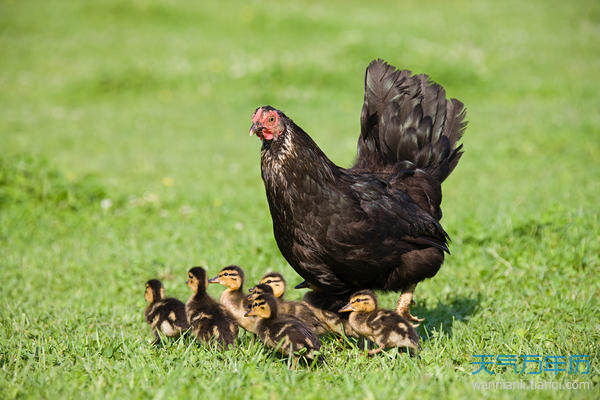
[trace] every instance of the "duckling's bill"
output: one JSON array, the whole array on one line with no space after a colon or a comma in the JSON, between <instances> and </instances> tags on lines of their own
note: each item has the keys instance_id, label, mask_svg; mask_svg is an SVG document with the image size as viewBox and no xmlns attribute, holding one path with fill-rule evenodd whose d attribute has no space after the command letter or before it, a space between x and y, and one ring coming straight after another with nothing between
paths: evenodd
<instances>
[{"instance_id":1,"label":"duckling's bill","mask_svg":"<svg viewBox=\"0 0 600 400\"><path fill-rule=\"evenodd\" d=\"M349 303L343 307L342 308L337 311L339 312L348 312L355 311L351 303Z\"/></svg>"}]
</instances>

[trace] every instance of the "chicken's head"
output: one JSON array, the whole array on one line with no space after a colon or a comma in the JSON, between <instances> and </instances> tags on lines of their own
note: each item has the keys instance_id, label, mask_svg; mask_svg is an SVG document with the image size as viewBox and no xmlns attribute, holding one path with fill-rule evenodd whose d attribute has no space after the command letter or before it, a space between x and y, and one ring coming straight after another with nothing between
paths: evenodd
<instances>
[{"instance_id":1,"label":"chicken's head","mask_svg":"<svg viewBox=\"0 0 600 400\"><path fill-rule=\"evenodd\" d=\"M282 113L270 106L264 106L256 109L252 118L252 125L250 129L250 135L256 134L261 140L268 140L266 141L276 140L281 135L285 128Z\"/></svg>"}]
</instances>

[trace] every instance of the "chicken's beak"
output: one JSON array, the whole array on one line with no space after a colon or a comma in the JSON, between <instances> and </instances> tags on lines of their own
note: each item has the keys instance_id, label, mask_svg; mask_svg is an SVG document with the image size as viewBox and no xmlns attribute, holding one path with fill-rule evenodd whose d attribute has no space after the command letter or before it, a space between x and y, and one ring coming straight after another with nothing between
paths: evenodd
<instances>
[{"instance_id":1,"label":"chicken's beak","mask_svg":"<svg viewBox=\"0 0 600 400\"><path fill-rule=\"evenodd\" d=\"M309 285L307 281L304 281L298 284L293 288L297 289L300 289L309 288Z\"/></svg>"},{"instance_id":2,"label":"chicken's beak","mask_svg":"<svg viewBox=\"0 0 600 400\"><path fill-rule=\"evenodd\" d=\"M252 312L255 310L251 309L247 311L244 315L246 317L253 316L257 315Z\"/></svg>"},{"instance_id":3,"label":"chicken's beak","mask_svg":"<svg viewBox=\"0 0 600 400\"><path fill-rule=\"evenodd\" d=\"M208 283L220 283L217 275L216 277L214 277L208 280Z\"/></svg>"},{"instance_id":4,"label":"chicken's beak","mask_svg":"<svg viewBox=\"0 0 600 400\"><path fill-rule=\"evenodd\" d=\"M354 311L354 310L351 304L349 303L343 307L342 308L337 311L339 312L347 312Z\"/></svg>"},{"instance_id":5,"label":"chicken's beak","mask_svg":"<svg viewBox=\"0 0 600 400\"><path fill-rule=\"evenodd\" d=\"M261 124L257 122L253 123L250 129L249 135L251 136L255 134L260 138L262 139L263 138L262 134L263 128L262 124Z\"/></svg>"}]
</instances>

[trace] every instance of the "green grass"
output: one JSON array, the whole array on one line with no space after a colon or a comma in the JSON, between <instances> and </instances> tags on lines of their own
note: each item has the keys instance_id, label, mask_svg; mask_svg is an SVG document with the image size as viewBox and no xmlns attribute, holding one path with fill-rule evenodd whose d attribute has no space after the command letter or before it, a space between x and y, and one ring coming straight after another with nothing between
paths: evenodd
<instances>
[{"instance_id":1,"label":"green grass","mask_svg":"<svg viewBox=\"0 0 600 400\"><path fill-rule=\"evenodd\" d=\"M151 1L39 2L2 0L0 8L0 398L304 398L348 398L599 397L600 290L600 94L600 5L595 1L465 2L425 1L397 2L248 2L207 5L200 2ZM436 277L418 286L414 313L427 319L419 330L424 348L419 359L391 353L365 359L358 349L328 337L323 341L327 367L289 372L286 363L247 335L241 335L238 349L222 353L179 340L159 349L150 346L151 334L143 318L143 284L148 278L161 277L169 294L186 299L190 293L184 283L188 267L203 264L211 273L232 262L243 266L252 283L268 270L280 270L292 284L300 280L279 254L272 235L270 218L260 177L258 140L247 136L252 110L267 103L281 108L304 128L334 161L347 166L353 158L358 134L364 68L375 56L416 72L425 72L468 106L469 125L464 140L466 152L456 171L444 184L443 224L452 238L451 254ZM551 381L591 381L592 389L576 391L474 391L473 382L518 380L514 372L497 370L497 375L471 375L473 354L589 354L592 358L592 375L543 374L535 379ZM392 307L395 295L381 295L382 305ZM221 288L211 287L211 295L218 296Z\"/></svg>"}]
</instances>

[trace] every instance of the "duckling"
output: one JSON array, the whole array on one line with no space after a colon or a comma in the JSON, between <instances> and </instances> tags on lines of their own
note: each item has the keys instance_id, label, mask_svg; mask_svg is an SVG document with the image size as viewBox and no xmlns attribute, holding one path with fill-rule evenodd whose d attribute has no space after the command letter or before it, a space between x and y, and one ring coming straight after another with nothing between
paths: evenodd
<instances>
[{"instance_id":1,"label":"duckling","mask_svg":"<svg viewBox=\"0 0 600 400\"><path fill-rule=\"evenodd\" d=\"M269 272L263 276L259 282L259 284L264 284L268 285L272 288L274 297L279 301L284 300L283 296L286 290L286 282L282 274L275 272Z\"/></svg>"},{"instance_id":2,"label":"duckling","mask_svg":"<svg viewBox=\"0 0 600 400\"><path fill-rule=\"evenodd\" d=\"M273 295L269 293L263 293L256 296L252 303L250 310L246 312L246 316L257 316L258 320L256 324L256 332L261 341L266 345L277 350L282 353L288 355L293 354L296 364L299 358L298 352L305 350L300 356L310 362L314 360L323 361L323 357L315 353L320 350L321 343L316 333L299 319L293 316L280 313L277 301Z\"/></svg>"},{"instance_id":3,"label":"duckling","mask_svg":"<svg viewBox=\"0 0 600 400\"><path fill-rule=\"evenodd\" d=\"M177 299L173 298L165 298L165 292L162 283L156 279L146 281L144 299L149 303L145 310L145 315L147 322L151 325L153 333L155 337L153 344L160 344L160 339L159 332L168 337L177 337L189 328L185 310L185 305Z\"/></svg>"},{"instance_id":4,"label":"duckling","mask_svg":"<svg viewBox=\"0 0 600 400\"><path fill-rule=\"evenodd\" d=\"M253 287L249 289L249 292L247 296L247 299L250 305L250 309L253 302L258 296L266 293L267 294L273 294L273 290L272 287L266 284L258 284ZM281 311L281 307L278 300L278 303L279 306Z\"/></svg>"},{"instance_id":5,"label":"duckling","mask_svg":"<svg viewBox=\"0 0 600 400\"><path fill-rule=\"evenodd\" d=\"M211 298L206 291L208 284L206 272L202 267L194 267L189 270L187 283L193 292L185 307L186 314L193 334L201 341L208 341L215 336L221 348L226 347L230 345L235 346L235 342L238 332L238 327L233 318L226 309Z\"/></svg>"},{"instance_id":6,"label":"duckling","mask_svg":"<svg viewBox=\"0 0 600 400\"><path fill-rule=\"evenodd\" d=\"M397 313L389 310L378 309L377 299L374 293L368 289L354 293L351 297L349 303L339 310L339 312L351 312L349 318L349 322L351 326L357 333L376 344L378 348L369 351L369 355L377 354L387 348L396 347L408 347L412 355L420 349L419 338L414 327Z\"/></svg>"},{"instance_id":7,"label":"duckling","mask_svg":"<svg viewBox=\"0 0 600 400\"><path fill-rule=\"evenodd\" d=\"M233 317L239 326L250 332L255 332L255 325L258 319L254 317L244 317L245 313L250 309L251 304L247 297L243 292L244 274L243 270L239 266L231 265L222 269L217 276L207 281L210 283L218 283L228 288L221 294L220 302L228 311Z\"/></svg>"},{"instance_id":8,"label":"duckling","mask_svg":"<svg viewBox=\"0 0 600 400\"><path fill-rule=\"evenodd\" d=\"M272 293L276 299L281 312L295 316L301 320L309 326L319 335L331 332L339 334L345 333L350 334L351 329L349 325L344 326L342 319L336 313L324 310L311 305L305 302L289 301L284 300L283 296L286 289L286 282L282 275L276 272L266 274L260 281L259 285L255 286L252 291L257 290L261 293L266 290L261 285L267 285L271 287Z\"/></svg>"}]
</instances>

